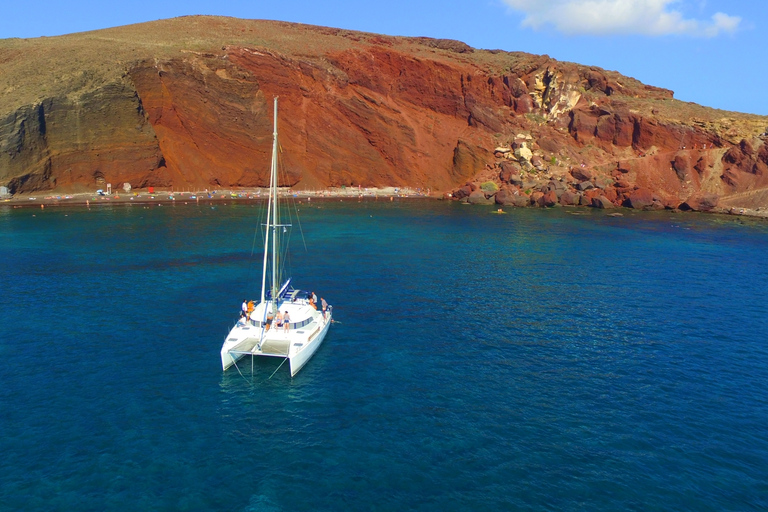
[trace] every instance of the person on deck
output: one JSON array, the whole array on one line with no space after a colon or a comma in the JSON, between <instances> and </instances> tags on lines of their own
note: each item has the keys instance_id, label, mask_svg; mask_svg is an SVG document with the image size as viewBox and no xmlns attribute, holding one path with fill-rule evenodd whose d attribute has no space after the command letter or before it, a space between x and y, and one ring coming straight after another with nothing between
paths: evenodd
<instances>
[{"instance_id":1,"label":"person on deck","mask_svg":"<svg viewBox=\"0 0 768 512\"><path fill-rule=\"evenodd\" d=\"M241 306L241 310L243 314L244 317L247 312L247 302L248 301L244 300Z\"/></svg>"},{"instance_id":2,"label":"person on deck","mask_svg":"<svg viewBox=\"0 0 768 512\"><path fill-rule=\"evenodd\" d=\"M278 311L277 313L276 320L276 328L278 328L282 326L283 322L283 317L282 313Z\"/></svg>"},{"instance_id":3,"label":"person on deck","mask_svg":"<svg viewBox=\"0 0 768 512\"><path fill-rule=\"evenodd\" d=\"M284 331L287 332L289 331L290 319L290 317L288 311L285 311L284 316L283 314Z\"/></svg>"},{"instance_id":4,"label":"person on deck","mask_svg":"<svg viewBox=\"0 0 768 512\"><path fill-rule=\"evenodd\" d=\"M273 314L271 310L267 313L267 316L265 324L265 332L269 331L271 325L273 321Z\"/></svg>"}]
</instances>

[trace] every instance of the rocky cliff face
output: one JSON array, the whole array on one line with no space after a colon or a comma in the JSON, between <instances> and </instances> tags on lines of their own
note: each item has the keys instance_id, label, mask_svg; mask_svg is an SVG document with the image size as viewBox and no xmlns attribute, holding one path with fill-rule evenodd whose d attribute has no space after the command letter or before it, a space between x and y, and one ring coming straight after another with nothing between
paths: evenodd
<instances>
[{"instance_id":1,"label":"rocky cliff face","mask_svg":"<svg viewBox=\"0 0 768 512\"><path fill-rule=\"evenodd\" d=\"M24 106L6 116L0 123L0 181L15 193L57 188L68 189L87 188L91 190L95 186L101 186L111 179L122 179L139 184L161 164L163 159L152 125L148 123L139 98L133 88L124 83L113 83L75 99L64 97L49 98L37 104Z\"/></svg>"},{"instance_id":2,"label":"rocky cliff face","mask_svg":"<svg viewBox=\"0 0 768 512\"><path fill-rule=\"evenodd\" d=\"M203 17L193 17L35 41L6 40L0 47L0 66L8 82L0 84L0 181L15 193L51 189L95 189L104 184L186 188L250 187L266 185L271 136L271 97L280 96L280 129L286 173L281 184L301 189L344 185L424 187L469 196L482 181L493 181L508 197L542 191L552 182L566 183L565 190L592 200L578 185L588 182L613 204L626 203L637 190L648 190L657 204L674 205L723 200L768 187L768 148L760 134L768 124L766 118L717 111L673 100L671 91L651 87L612 72L525 54L475 50L457 41L389 37L290 24ZM58 62L62 71L45 74L39 69L61 45L88 59ZM13 76L33 68L42 78L21 88L11 84ZM118 66L95 65L108 58Z\"/></svg>"}]
</instances>

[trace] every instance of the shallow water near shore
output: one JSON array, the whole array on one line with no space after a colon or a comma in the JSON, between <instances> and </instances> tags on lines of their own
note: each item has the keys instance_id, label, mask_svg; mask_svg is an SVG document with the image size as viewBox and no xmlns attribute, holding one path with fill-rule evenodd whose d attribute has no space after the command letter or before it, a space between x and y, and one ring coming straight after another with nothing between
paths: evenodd
<instances>
[{"instance_id":1,"label":"shallow water near shore","mask_svg":"<svg viewBox=\"0 0 768 512\"><path fill-rule=\"evenodd\" d=\"M344 200L299 205L307 253L295 228L290 259L295 286L314 290L334 306L335 323L314 359L292 380L285 365L269 380L280 360L258 360L222 374L218 352L244 298L257 298L262 274L256 205L186 205L0 210L0 433L0 510L202 510L263 511L296 510L760 510L768 507L768 224L704 215L628 211L618 218L593 209L513 210L498 216L490 209L437 201L364 201Z\"/></svg>"}]
</instances>

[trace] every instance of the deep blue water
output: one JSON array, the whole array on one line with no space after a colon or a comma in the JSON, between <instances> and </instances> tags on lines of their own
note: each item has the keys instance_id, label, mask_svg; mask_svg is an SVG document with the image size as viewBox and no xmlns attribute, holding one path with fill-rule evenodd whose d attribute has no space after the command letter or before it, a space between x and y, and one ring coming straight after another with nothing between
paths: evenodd
<instances>
[{"instance_id":1,"label":"deep blue water","mask_svg":"<svg viewBox=\"0 0 768 512\"><path fill-rule=\"evenodd\" d=\"M292 380L285 366L269 381L280 360L261 360L223 374L218 351L244 297L257 297L260 280L259 237L253 257L255 205L16 209L0 209L0 510L209 510L242 511L321 510L675 510L768 510L768 224L725 217L685 214L628 212L618 219L596 210L514 210L494 216L490 208L426 201L389 203L345 201L304 204L300 212L308 253L294 231L294 284L327 298L338 321L311 362Z\"/></svg>"}]
</instances>

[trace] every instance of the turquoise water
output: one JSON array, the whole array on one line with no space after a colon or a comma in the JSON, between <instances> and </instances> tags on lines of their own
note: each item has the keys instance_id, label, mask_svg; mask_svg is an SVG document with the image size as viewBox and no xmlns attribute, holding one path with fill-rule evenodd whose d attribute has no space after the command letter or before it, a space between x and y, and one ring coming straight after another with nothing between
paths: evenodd
<instances>
[{"instance_id":1,"label":"turquoise water","mask_svg":"<svg viewBox=\"0 0 768 512\"><path fill-rule=\"evenodd\" d=\"M768 224L706 215L627 212L617 219L595 210L517 210L494 216L489 208L428 201L398 202L347 201L304 204L300 210L308 254L294 232L293 273L296 286L315 290L334 306L336 323L312 361L292 380L285 366L270 380L279 360L259 361L222 374L218 351L244 297L256 297L260 280L259 237L252 257L256 206L248 205L18 209L0 209L0 510L209 510L254 511L307 510L766 510L768 499Z\"/></svg>"}]
</instances>

